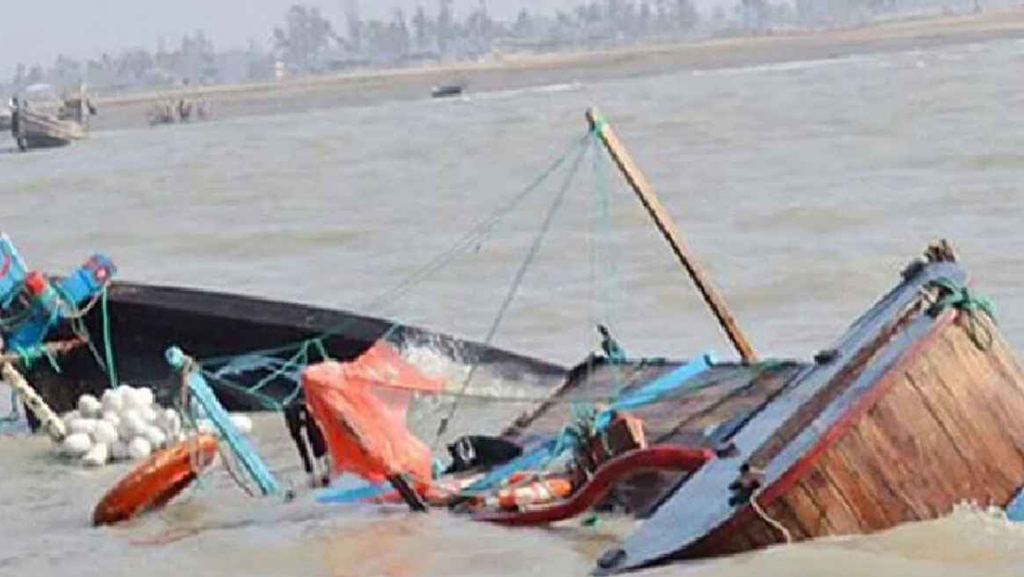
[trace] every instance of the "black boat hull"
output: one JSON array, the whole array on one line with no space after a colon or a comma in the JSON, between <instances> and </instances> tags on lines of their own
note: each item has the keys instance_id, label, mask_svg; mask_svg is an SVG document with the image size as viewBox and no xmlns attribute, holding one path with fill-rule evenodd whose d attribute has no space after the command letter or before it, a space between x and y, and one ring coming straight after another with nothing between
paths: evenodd
<instances>
[{"instance_id":1,"label":"black boat hull","mask_svg":"<svg viewBox=\"0 0 1024 577\"><path fill-rule=\"evenodd\" d=\"M162 403L170 403L181 382L165 361L164 351L174 344L196 359L241 355L254 351L272 349L331 332L322 342L330 357L344 361L358 356L386 334L397 342L426 342L440 353L467 364L478 363L488 366L491 372L516 380L517 375L529 375L531 382L548 391L563 381L564 367L445 335L348 312L212 291L119 282L109 286L109 326L118 379L136 386L151 386ZM59 359L60 373L44 362L37 362L26 376L57 412L73 409L80 394L101 394L109 385L109 378L92 352L84 346ZM249 411L268 409L267 404L243 391L214 385L219 398L228 410ZM96 306L84 320L99 357L104 357L104 333L102 307ZM260 392L280 403L294 391L294 382L282 377L270 383ZM237 375L231 379L242 387L253 385L266 374L257 372ZM282 359L294 353L282 352L277 355ZM56 338L72 336L66 332Z\"/></svg>"}]
</instances>

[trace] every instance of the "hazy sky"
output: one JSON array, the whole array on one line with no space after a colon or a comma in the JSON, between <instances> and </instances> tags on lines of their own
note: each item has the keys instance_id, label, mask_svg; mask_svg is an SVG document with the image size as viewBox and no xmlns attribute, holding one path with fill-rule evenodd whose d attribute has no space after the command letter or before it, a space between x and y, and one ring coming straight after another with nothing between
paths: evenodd
<instances>
[{"instance_id":1,"label":"hazy sky","mask_svg":"<svg viewBox=\"0 0 1024 577\"><path fill-rule=\"evenodd\" d=\"M245 47L252 38L268 48L271 29L281 21L288 7L296 3L316 5L339 29L344 27L344 0L120 0L5 0L0 22L0 78L10 78L18 62L50 64L61 52L77 59L96 58L106 52L115 53L123 49L140 46L153 51L157 46L158 38L163 37L168 48L176 47L184 33L202 29L212 38L217 48ZM487 8L495 17L508 18L524 5L541 11L579 4L583 0L486 0ZM437 0L357 0L363 17L385 16L397 5L410 11L420 3L431 12L436 12ZM465 13L480 0L455 0L456 13ZM696 0L696 4L703 9L731 0Z\"/></svg>"}]
</instances>

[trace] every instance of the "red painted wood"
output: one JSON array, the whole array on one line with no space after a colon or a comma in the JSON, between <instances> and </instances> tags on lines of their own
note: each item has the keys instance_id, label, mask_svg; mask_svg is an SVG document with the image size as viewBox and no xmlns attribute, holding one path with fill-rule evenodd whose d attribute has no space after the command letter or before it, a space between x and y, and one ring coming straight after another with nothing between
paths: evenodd
<instances>
[{"instance_id":1,"label":"red painted wood","mask_svg":"<svg viewBox=\"0 0 1024 577\"><path fill-rule=\"evenodd\" d=\"M654 445L644 449L633 450L612 459L599 468L592 479L567 500L547 507L520 512L508 512L480 513L473 516L474 520L483 521L507 525L534 525L545 524L575 516L585 511L600 501L616 483L628 476L644 470L654 469L684 471L694 471L715 456L711 449L693 448L670 445Z\"/></svg>"}]
</instances>

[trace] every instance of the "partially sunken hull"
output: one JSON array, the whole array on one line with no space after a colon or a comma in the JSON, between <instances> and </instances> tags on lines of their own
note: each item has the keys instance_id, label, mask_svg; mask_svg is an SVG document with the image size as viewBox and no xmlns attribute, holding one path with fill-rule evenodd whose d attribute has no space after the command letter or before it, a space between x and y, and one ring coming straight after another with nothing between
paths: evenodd
<instances>
[{"instance_id":1,"label":"partially sunken hull","mask_svg":"<svg viewBox=\"0 0 1024 577\"><path fill-rule=\"evenodd\" d=\"M1024 431L1016 417L1024 413L1024 371L993 322L970 301L940 309L932 306L936 299L951 296L935 282L966 283L965 273L954 262L931 262L909 277L852 326L835 348L819 354L816 366L808 367L721 440L729 447L679 486L622 548L607 552L599 562L598 573L623 571L672 560L737 553L791 540L875 532L906 522L936 518L949 513L956 504L969 500L982 505L1006 506L1024 482Z\"/></svg>"},{"instance_id":2,"label":"partially sunken hull","mask_svg":"<svg viewBox=\"0 0 1024 577\"><path fill-rule=\"evenodd\" d=\"M537 387L536 395L544 395L564 380L564 367L442 334L343 311L205 290L116 282L110 286L108 307L111 342L119 379L133 385L153 387L162 403L171 403L180 392L180 380L163 357L166 349L174 344L196 359L248 355L250 359L274 357L287 360L296 351L274 350L286 345L330 333L322 341L327 354L338 360L354 359L384 336L403 343L425 344L443 355L467 364L479 361L484 370L525 386ZM79 396L85 393L100 395L109 385L108 377L91 351L83 347L58 360L61 371L56 373L46 362L37 362L26 376L54 410L61 412L74 408ZM258 397L241 390L265 379L271 370L241 368L222 381L213 380L218 396L227 409L245 411L272 409L262 398L278 404L287 401L297 385L297 373L282 373L266 382ZM102 306L94 306L85 321L98 355L104 357ZM66 332L57 339L73 336Z\"/></svg>"}]
</instances>

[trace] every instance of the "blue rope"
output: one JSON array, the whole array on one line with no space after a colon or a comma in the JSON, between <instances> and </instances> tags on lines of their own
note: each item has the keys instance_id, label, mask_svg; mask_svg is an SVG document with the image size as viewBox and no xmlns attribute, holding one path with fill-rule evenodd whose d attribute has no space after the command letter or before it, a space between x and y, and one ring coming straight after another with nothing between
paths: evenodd
<instances>
[{"instance_id":1,"label":"blue rope","mask_svg":"<svg viewBox=\"0 0 1024 577\"><path fill-rule=\"evenodd\" d=\"M635 408L662 400L669 394L688 389L687 385L696 386L693 382L696 377L710 368L713 362L713 354L707 353L697 360L681 366L670 373L634 390L620 394L607 408L599 412L592 409L579 408L577 415L592 423L593 430L598 433L602 432L610 425L615 411ZM579 447L586 432L578 425L568 425L555 439L549 440L533 451L514 460L495 470L466 489L468 493L492 490L518 471L533 469L541 469L570 449L574 450ZM595 415L591 421L588 415Z\"/></svg>"},{"instance_id":2,"label":"blue rope","mask_svg":"<svg viewBox=\"0 0 1024 577\"><path fill-rule=\"evenodd\" d=\"M714 356L709 352L697 360L677 368L670 373L634 390L620 393L604 411L599 412L591 405L576 405L573 410L576 422L565 427L557 437L548 440L529 452L495 469L460 492L464 495L474 495L490 491L502 484L515 473L526 470L542 470L564 453L580 448L586 434L604 431L610 423L612 414L616 410L633 408L663 400L670 394L698 390L704 386L695 379L714 364ZM324 503L352 503L382 495L390 489L390 485L375 485L370 484L350 489L325 489L318 493L317 501Z\"/></svg>"}]
</instances>

